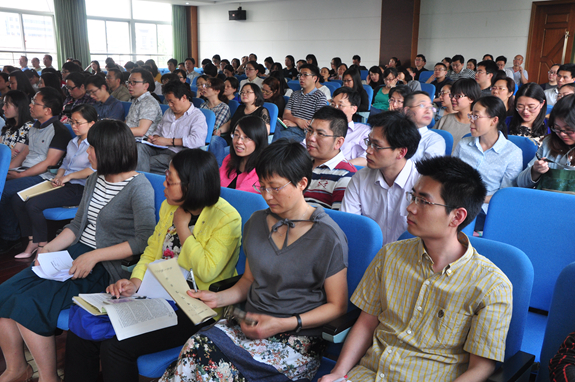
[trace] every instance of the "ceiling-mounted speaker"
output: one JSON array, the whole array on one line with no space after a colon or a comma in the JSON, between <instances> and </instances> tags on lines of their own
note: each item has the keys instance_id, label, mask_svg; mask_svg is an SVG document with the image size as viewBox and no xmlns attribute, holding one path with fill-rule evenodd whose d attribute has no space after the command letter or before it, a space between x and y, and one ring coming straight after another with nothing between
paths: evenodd
<instances>
[{"instance_id":1,"label":"ceiling-mounted speaker","mask_svg":"<svg viewBox=\"0 0 575 382\"><path fill-rule=\"evenodd\" d=\"M237 10L233 10L229 11L229 20L246 20L246 11L241 9L243 8L241 7L240 6Z\"/></svg>"}]
</instances>

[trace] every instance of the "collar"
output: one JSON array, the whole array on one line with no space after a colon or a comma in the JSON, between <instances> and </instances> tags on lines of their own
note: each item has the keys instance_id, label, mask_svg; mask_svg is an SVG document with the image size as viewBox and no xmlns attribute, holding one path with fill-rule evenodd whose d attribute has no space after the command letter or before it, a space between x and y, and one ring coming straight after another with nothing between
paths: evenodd
<instances>
[{"instance_id":1,"label":"collar","mask_svg":"<svg viewBox=\"0 0 575 382\"><path fill-rule=\"evenodd\" d=\"M149 91L147 91L139 97L134 100L133 103L137 103L149 96L151 97L151 95Z\"/></svg>"},{"instance_id":2,"label":"collar","mask_svg":"<svg viewBox=\"0 0 575 382\"><path fill-rule=\"evenodd\" d=\"M499 131L499 135L497 140L493 146L489 149L486 151L492 150L497 153L500 154L504 148L507 142L507 139L506 139L501 131ZM467 144L471 146L476 146L479 150L483 152L483 150L481 146L479 141L479 137L474 137L474 139Z\"/></svg>"},{"instance_id":3,"label":"collar","mask_svg":"<svg viewBox=\"0 0 575 382\"><path fill-rule=\"evenodd\" d=\"M304 93L304 89L301 89L301 94L305 96L311 95L312 94L316 92L317 90L318 92L318 88L314 87L309 93Z\"/></svg>"},{"instance_id":4,"label":"collar","mask_svg":"<svg viewBox=\"0 0 575 382\"><path fill-rule=\"evenodd\" d=\"M331 159L324 163L318 166L317 168L324 168L326 167L333 171L338 164L343 161L347 161L342 152L340 151L339 150L338 154Z\"/></svg>"},{"instance_id":5,"label":"collar","mask_svg":"<svg viewBox=\"0 0 575 382\"><path fill-rule=\"evenodd\" d=\"M195 108L192 102L190 102L190 107L184 112L182 116L188 116L193 112ZM169 111L174 117L175 119L175 115L171 109L172 108L168 108L168 111L165 111L167 112Z\"/></svg>"},{"instance_id":6,"label":"collar","mask_svg":"<svg viewBox=\"0 0 575 382\"><path fill-rule=\"evenodd\" d=\"M409 159L407 159L402 169L394 181L394 185L395 184L402 189L405 189L405 186L410 177L410 173L411 174L415 166L414 162ZM374 169L375 172L376 170L375 183L379 183L380 187L387 189L391 188L387 183L383 175L379 169Z\"/></svg>"},{"instance_id":7,"label":"collar","mask_svg":"<svg viewBox=\"0 0 575 382\"><path fill-rule=\"evenodd\" d=\"M33 127L37 128L38 129L42 129L53 123L58 120L59 120L58 116L53 116L45 122L44 123L40 123L37 119L34 123Z\"/></svg>"},{"instance_id":8,"label":"collar","mask_svg":"<svg viewBox=\"0 0 575 382\"><path fill-rule=\"evenodd\" d=\"M429 131L428 127L427 126L423 126L425 127L418 128L418 130L421 136L422 136Z\"/></svg>"},{"instance_id":9,"label":"collar","mask_svg":"<svg viewBox=\"0 0 575 382\"><path fill-rule=\"evenodd\" d=\"M456 273L466 265L470 261L472 256L474 253L474 249L471 245L467 236L463 232L459 232L457 239L466 249L465 253L460 258L449 264L441 271L441 274L448 277ZM420 255L418 258L418 263L422 264L422 261L426 260L433 264L433 260L431 258L428 254L423 244L423 240L419 239L418 248L417 250Z\"/></svg>"},{"instance_id":10,"label":"collar","mask_svg":"<svg viewBox=\"0 0 575 382\"><path fill-rule=\"evenodd\" d=\"M115 97L114 97L110 95L107 100L102 104L107 106L110 105L116 100Z\"/></svg>"}]
</instances>

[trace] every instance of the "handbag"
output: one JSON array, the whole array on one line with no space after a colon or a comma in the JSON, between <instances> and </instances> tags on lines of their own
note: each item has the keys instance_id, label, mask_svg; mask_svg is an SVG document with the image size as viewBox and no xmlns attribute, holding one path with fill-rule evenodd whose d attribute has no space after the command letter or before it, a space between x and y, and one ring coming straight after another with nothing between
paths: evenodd
<instances>
[{"instance_id":1,"label":"handbag","mask_svg":"<svg viewBox=\"0 0 575 382\"><path fill-rule=\"evenodd\" d=\"M111 338L115 336L115 331L107 314L98 316L93 315L77 305L73 305L70 307L69 320L69 330L81 338L86 340L95 341L102 341Z\"/></svg>"},{"instance_id":2,"label":"handbag","mask_svg":"<svg viewBox=\"0 0 575 382\"><path fill-rule=\"evenodd\" d=\"M550 169L546 173L542 174L540 179L537 185L536 189L543 190L551 190L560 191L575 192L575 171L560 169Z\"/></svg>"}]
</instances>

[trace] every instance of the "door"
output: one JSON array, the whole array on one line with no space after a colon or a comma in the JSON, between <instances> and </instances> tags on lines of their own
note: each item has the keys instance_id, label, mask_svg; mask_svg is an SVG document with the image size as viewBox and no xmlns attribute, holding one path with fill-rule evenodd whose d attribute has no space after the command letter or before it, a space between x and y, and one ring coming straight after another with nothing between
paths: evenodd
<instances>
[{"instance_id":1,"label":"door","mask_svg":"<svg viewBox=\"0 0 575 382\"><path fill-rule=\"evenodd\" d=\"M529 74L529 80L539 83L544 83L548 82L547 72L554 63L567 63L571 62L573 43L575 36L575 0L562 0L558 1L533 2L532 9L530 28L528 43L526 68Z\"/></svg>"}]
</instances>

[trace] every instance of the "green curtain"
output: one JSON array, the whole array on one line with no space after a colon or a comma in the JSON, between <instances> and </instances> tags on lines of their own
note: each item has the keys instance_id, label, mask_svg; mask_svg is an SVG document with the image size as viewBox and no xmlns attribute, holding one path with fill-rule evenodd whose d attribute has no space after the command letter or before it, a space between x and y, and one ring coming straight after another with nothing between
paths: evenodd
<instances>
[{"instance_id":1,"label":"green curtain","mask_svg":"<svg viewBox=\"0 0 575 382\"><path fill-rule=\"evenodd\" d=\"M173 56L175 58L180 62L184 62L185 58L189 57L188 50L188 28L186 18L186 8L188 7L182 6L172 5L172 11L173 19L172 23L173 33L173 43L174 47Z\"/></svg>"},{"instance_id":2,"label":"green curtain","mask_svg":"<svg viewBox=\"0 0 575 382\"><path fill-rule=\"evenodd\" d=\"M54 0L57 50L58 60L60 67L65 62L67 57L72 57L81 61L82 64L85 68L90 62L90 55L87 26L87 22L85 0Z\"/></svg>"}]
</instances>

